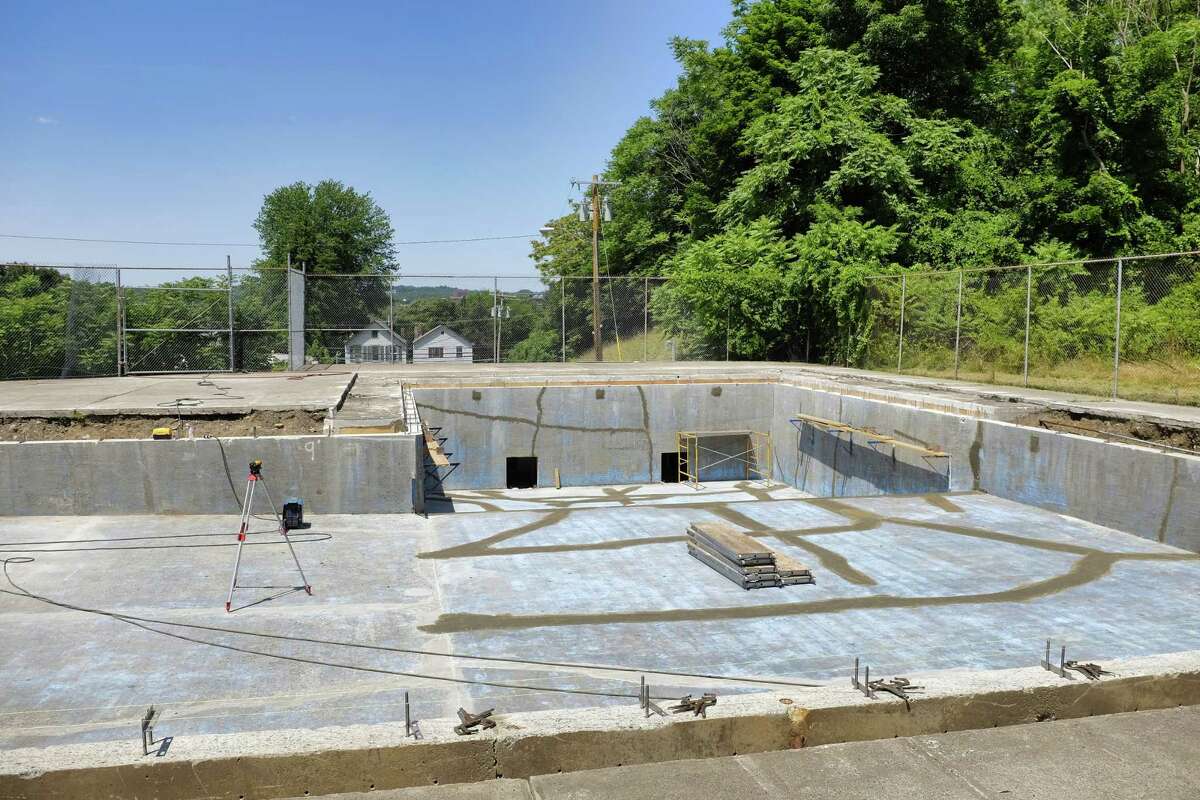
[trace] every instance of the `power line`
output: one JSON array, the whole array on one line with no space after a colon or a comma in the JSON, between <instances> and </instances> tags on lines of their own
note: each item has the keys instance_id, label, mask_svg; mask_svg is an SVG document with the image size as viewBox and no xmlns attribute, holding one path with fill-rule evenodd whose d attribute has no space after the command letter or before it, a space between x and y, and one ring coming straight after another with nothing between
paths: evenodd
<instances>
[{"instance_id":1,"label":"power line","mask_svg":"<svg viewBox=\"0 0 1200 800\"><path fill-rule=\"evenodd\" d=\"M178 246L246 247L260 248L260 243L206 242L188 242L110 239L16 234L0 234L0 238L34 240L91 243ZM446 239L397 241L391 243L396 246L436 244L464 243L537 238L540 234L522 234Z\"/></svg>"}]
</instances>

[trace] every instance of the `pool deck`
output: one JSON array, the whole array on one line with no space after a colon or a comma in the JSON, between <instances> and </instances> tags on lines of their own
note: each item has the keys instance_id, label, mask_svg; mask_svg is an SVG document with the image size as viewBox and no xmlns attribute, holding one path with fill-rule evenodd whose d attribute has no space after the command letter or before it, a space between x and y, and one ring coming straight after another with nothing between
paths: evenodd
<instances>
[{"instance_id":1,"label":"pool deck","mask_svg":"<svg viewBox=\"0 0 1200 800\"><path fill-rule=\"evenodd\" d=\"M119 414L156 414L179 398L197 401L179 406L180 414L247 413L252 410L325 410L341 402L356 377L370 383L398 379L413 387L466 386L566 385L671 382L693 383L784 382L867 394L897 402L955 408L974 416L1014 419L1038 409L1052 409L1082 414L1150 421L1173 426L1200 427L1200 407L1147 402L1056 391L802 363L713 361L709 362L668 362L402 365L384 364L323 365L295 372L138 375L121 377L0 381L0 418Z\"/></svg>"}]
</instances>

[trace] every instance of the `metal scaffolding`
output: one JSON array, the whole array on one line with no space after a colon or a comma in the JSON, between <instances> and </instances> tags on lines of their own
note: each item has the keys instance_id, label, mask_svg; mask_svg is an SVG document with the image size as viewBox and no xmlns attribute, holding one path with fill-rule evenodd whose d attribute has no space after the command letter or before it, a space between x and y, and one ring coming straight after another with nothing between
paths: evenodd
<instances>
[{"instance_id":1,"label":"metal scaffolding","mask_svg":"<svg viewBox=\"0 0 1200 800\"><path fill-rule=\"evenodd\" d=\"M694 488L700 488L700 474L702 469L708 469L727 462L735 462L743 464L743 479L748 480L759 480L770 484L773 480L772 442L770 433L750 430L735 430L731 431L676 431L679 474L682 482L688 483ZM745 437L747 446L745 450L733 454L706 446L700 442L705 439ZM716 460L706 463L701 462L701 453L717 456Z\"/></svg>"}]
</instances>

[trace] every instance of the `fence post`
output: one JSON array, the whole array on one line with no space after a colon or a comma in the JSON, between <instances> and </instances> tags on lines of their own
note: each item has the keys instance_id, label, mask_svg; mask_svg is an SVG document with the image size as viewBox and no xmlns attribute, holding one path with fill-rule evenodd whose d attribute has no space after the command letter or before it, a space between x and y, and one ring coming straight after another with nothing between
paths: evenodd
<instances>
[{"instance_id":1,"label":"fence post","mask_svg":"<svg viewBox=\"0 0 1200 800\"><path fill-rule=\"evenodd\" d=\"M492 315L493 321L493 354L492 363L499 364L498 352L499 354L499 332L498 328L499 312L499 299L498 276L494 276L493 281L494 282Z\"/></svg>"},{"instance_id":2,"label":"fence post","mask_svg":"<svg viewBox=\"0 0 1200 800\"><path fill-rule=\"evenodd\" d=\"M730 333L731 311L731 303L727 302L726 331L725 354L725 361L730 361Z\"/></svg>"},{"instance_id":3,"label":"fence post","mask_svg":"<svg viewBox=\"0 0 1200 800\"><path fill-rule=\"evenodd\" d=\"M295 371L303 369L305 358L305 330L304 317L306 282L306 273L292 268L289 255L287 272L288 326L288 370Z\"/></svg>"},{"instance_id":4,"label":"fence post","mask_svg":"<svg viewBox=\"0 0 1200 800\"><path fill-rule=\"evenodd\" d=\"M116 267L115 286L116 330L117 339L116 344L116 374L121 377L124 373L125 362L124 353L124 319L123 290L121 282L121 269Z\"/></svg>"},{"instance_id":5,"label":"fence post","mask_svg":"<svg viewBox=\"0 0 1200 800\"><path fill-rule=\"evenodd\" d=\"M1025 331L1023 376L1024 386L1028 388L1029 382L1029 349L1031 314L1032 265L1027 265L1027 289L1026 308Z\"/></svg>"},{"instance_id":6,"label":"fence post","mask_svg":"<svg viewBox=\"0 0 1200 800\"><path fill-rule=\"evenodd\" d=\"M955 357L954 376L956 380L959 376L960 356L960 345L963 289L963 271L960 267L959 273L957 299L956 323L955 342Z\"/></svg>"},{"instance_id":7,"label":"fence post","mask_svg":"<svg viewBox=\"0 0 1200 800\"><path fill-rule=\"evenodd\" d=\"M906 289L906 275L902 275L902 290L900 304L899 341L898 348L897 372L902 372L902 363L905 317Z\"/></svg>"},{"instance_id":8,"label":"fence post","mask_svg":"<svg viewBox=\"0 0 1200 800\"><path fill-rule=\"evenodd\" d=\"M562 362L566 363L566 308L565 285L566 278L565 275L560 275L561 305L561 332L562 354Z\"/></svg>"},{"instance_id":9,"label":"fence post","mask_svg":"<svg viewBox=\"0 0 1200 800\"><path fill-rule=\"evenodd\" d=\"M389 335L388 344L389 362L394 363L396 359L395 348L394 342L396 337L394 329L394 288L393 279L389 277L387 282L389 299L388 326L388 331Z\"/></svg>"},{"instance_id":10,"label":"fence post","mask_svg":"<svg viewBox=\"0 0 1200 800\"><path fill-rule=\"evenodd\" d=\"M643 362L648 361L648 314L649 292L648 285L649 279L647 276L644 280L644 314L643 337Z\"/></svg>"},{"instance_id":11,"label":"fence post","mask_svg":"<svg viewBox=\"0 0 1200 800\"><path fill-rule=\"evenodd\" d=\"M234 307L233 296L234 292L233 281L233 273L231 263L231 256L227 254L226 259L227 278L228 284L227 288L228 310L229 344L229 368L232 372L235 368L234 333Z\"/></svg>"},{"instance_id":12,"label":"fence post","mask_svg":"<svg viewBox=\"0 0 1200 800\"><path fill-rule=\"evenodd\" d=\"M1114 360L1112 382L1112 399L1118 398L1119 379L1121 328L1122 291L1123 285L1123 259L1118 258L1117 263L1115 324L1114 349Z\"/></svg>"}]
</instances>

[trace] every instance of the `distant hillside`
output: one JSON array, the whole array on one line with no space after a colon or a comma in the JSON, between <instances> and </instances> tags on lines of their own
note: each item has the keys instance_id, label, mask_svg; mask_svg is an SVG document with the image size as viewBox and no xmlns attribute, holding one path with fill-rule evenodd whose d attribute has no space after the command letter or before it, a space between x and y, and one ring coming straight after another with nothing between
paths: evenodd
<instances>
[{"instance_id":1,"label":"distant hillside","mask_svg":"<svg viewBox=\"0 0 1200 800\"><path fill-rule=\"evenodd\" d=\"M452 297L458 290L454 287L442 285L435 286L394 285L393 290L394 299L412 302L421 299L448 298Z\"/></svg>"}]
</instances>

